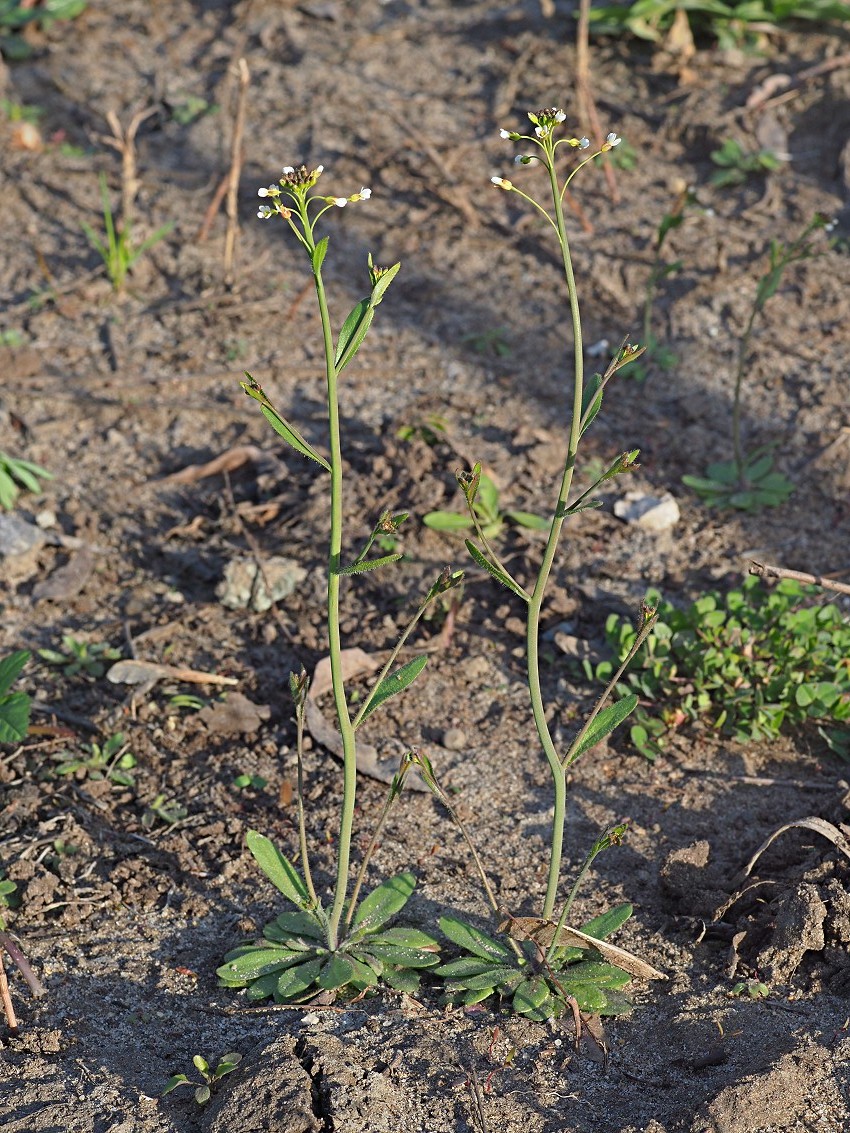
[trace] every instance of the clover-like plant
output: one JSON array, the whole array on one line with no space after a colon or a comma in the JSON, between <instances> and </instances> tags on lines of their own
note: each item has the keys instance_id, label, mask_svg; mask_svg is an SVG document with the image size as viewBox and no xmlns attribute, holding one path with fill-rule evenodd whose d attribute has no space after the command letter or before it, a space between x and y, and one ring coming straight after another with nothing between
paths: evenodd
<instances>
[{"instance_id":1,"label":"clover-like plant","mask_svg":"<svg viewBox=\"0 0 850 1133\"><path fill-rule=\"evenodd\" d=\"M635 468L639 450L624 451L602 467L591 486L578 495L571 492L580 440L600 411L605 388L617 372L643 352L626 343L616 352L606 371L585 382L581 314L563 206L564 197L576 173L602 154L610 153L621 141L611 132L597 153L590 153L562 180L559 170L562 146L581 152L591 149L588 138L558 137L565 112L551 107L529 116L533 129L529 136L502 129L502 138L535 146L534 154L522 154L515 159L517 166L542 165L547 175L551 204L547 207L504 177L492 177L495 187L516 194L537 210L555 233L561 255L571 319L572 349L570 390L571 415L563 469L547 525L548 534L534 583L528 588L510 573L493 547L477 506L483 481L480 463L457 475L477 538L465 542L472 559L525 604L527 675L533 718L553 782L554 798L546 892L534 930L523 948L509 932L505 944L485 958L480 951L489 947L472 927L448 918L442 926L445 934L466 951L466 957L439 970L468 1003L495 990L511 994L514 1009L539 1020L560 1013L579 999L569 988L582 980L567 970L576 962L577 933L584 946L600 953L605 946L567 924L577 889L597 853L620 839L622 827L601 835L582 866L556 922L553 918L559 899L565 831L568 773L578 759L614 730L634 709L639 699L632 692L605 706L637 645L611 679L572 742L559 752L550 729L543 699L539 657L539 630L544 597L565 522L583 510L602 506L595 492L601 485ZM604 959L583 961L588 986L597 989L581 993L601 1011L609 1001L613 1012L622 1008L615 994L629 978ZM621 909L590 925L598 937L609 934L631 913ZM419 764L424 779L458 821L426 760ZM499 906L469 837L467 841L492 908ZM641 643L651 629L655 611L644 606L636 638ZM628 972L661 975L631 956ZM516 918L501 918L506 929L519 923ZM479 969L483 961L493 962L488 970Z\"/></svg>"},{"instance_id":2,"label":"clover-like plant","mask_svg":"<svg viewBox=\"0 0 850 1133\"><path fill-rule=\"evenodd\" d=\"M775 739L781 732L801 732L816 729L829 748L842 757L850 758L846 727L850 717L850 621L836 603L815 603L817 591L786 578L770 589L753 576L723 595L713 591L681 610L652 593L647 597L658 604L658 619L653 633L620 688L640 695L642 703L631 731L631 740L646 758L654 759L663 745L664 735L697 719L741 742ZM610 641L623 653L633 653L636 633L627 621L612 613L605 628ZM606 677L609 671L596 668L596 677Z\"/></svg>"},{"instance_id":3,"label":"clover-like plant","mask_svg":"<svg viewBox=\"0 0 850 1133\"><path fill-rule=\"evenodd\" d=\"M389 567L403 557L397 552L375 556L372 547L395 535L408 515L383 510L358 553L346 563L343 554L343 467L339 395L340 376L356 354L400 265L382 268L367 261L368 294L356 304L335 335L321 271L328 251L328 236L317 237L317 223L331 209L370 199L368 187L348 196L327 196L315 191L324 168L286 167L279 182L260 190L259 218L284 220L308 259L314 283L324 343L327 405L327 456L303 436L277 409L250 373L242 386L275 431L296 451L313 462L329 478L329 527L326 624L333 696L343 755L342 793L334 891L329 905L322 901L313 883L304 812L303 747L308 681L304 672L290 676L290 689L295 705L300 871L260 832L248 833L248 847L263 871L293 906L264 927L262 940L249 942L230 952L217 972L224 986L247 986L249 999L304 1000L320 992L356 995L382 980L396 987L414 988L420 969L438 963L436 939L418 930L385 927L408 901L415 884L412 873L403 873L380 884L358 905L358 899L378 833L400 792L410 764L404 760L394 780L376 829L352 886L350 875L357 772L356 729L386 700L407 688L426 666L426 655L417 656L394 669L399 653L429 605L461 582L463 573L444 570L426 594L356 712L351 707L344 680L340 625L340 592L343 581L355 582L358 575Z\"/></svg>"},{"instance_id":4,"label":"clover-like plant","mask_svg":"<svg viewBox=\"0 0 850 1133\"><path fill-rule=\"evenodd\" d=\"M811 237L817 230L831 227L822 216L816 216L793 242L786 244L773 240L769 252L769 268L759 281L747 324L739 344L732 410L732 461L717 462L709 466L703 476L684 475L682 481L696 492L706 505L751 512L783 504L794 491L794 484L776 468L772 444L748 451L744 444L742 418L743 385L748 363L751 339L755 324L770 299L776 294L786 269L793 264L823 255L823 248L818 249Z\"/></svg>"}]
</instances>

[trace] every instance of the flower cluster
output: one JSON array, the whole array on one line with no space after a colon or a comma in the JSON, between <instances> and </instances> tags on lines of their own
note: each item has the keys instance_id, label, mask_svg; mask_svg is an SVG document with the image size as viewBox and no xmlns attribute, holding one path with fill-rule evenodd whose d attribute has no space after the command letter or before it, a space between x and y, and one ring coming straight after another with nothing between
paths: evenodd
<instances>
[{"instance_id":1,"label":"flower cluster","mask_svg":"<svg viewBox=\"0 0 850 1133\"><path fill-rule=\"evenodd\" d=\"M500 137L505 140L534 142L543 152L543 158L530 154L519 154L514 159L514 165L525 166L542 160L548 163L553 159L558 146L563 145L582 151L588 150L591 144L588 136L570 137L553 140L556 128L566 120L565 111L552 106L534 113L529 112L528 117L534 128L532 135L523 135L516 131L500 129ZM585 161L599 154L607 152L619 145L622 139L615 132L610 132L596 154L592 154ZM507 190L514 189L512 182L500 176L493 176L490 181L498 187Z\"/></svg>"},{"instance_id":2,"label":"flower cluster","mask_svg":"<svg viewBox=\"0 0 850 1133\"><path fill-rule=\"evenodd\" d=\"M302 210L308 200L307 194L316 185L324 169L323 165L319 165L312 169L303 164L297 167L284 166L279 183L258 189L258 197L269 199L271 203L263 203L258 207L257 218L265 220L277 214L288 220L292 217L292 209L280 201L282 195L288 196ZM337 196L317 196L309 199L316 199L323 202L328 206L344 207L350 202L369 200L372 192L371 188L363 187L359 191L347 197Z\"/></svg>"}]
</instances>

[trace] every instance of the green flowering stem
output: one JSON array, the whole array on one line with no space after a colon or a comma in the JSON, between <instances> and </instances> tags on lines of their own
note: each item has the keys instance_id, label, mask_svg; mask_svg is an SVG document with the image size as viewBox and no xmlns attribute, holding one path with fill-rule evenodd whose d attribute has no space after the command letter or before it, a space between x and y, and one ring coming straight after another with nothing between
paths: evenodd
<instances>
[{"instance_id":1,"label":"green flowering stem","mask_svg":"<svg viewBox=\"0 0 850 1133\"><path fill-rule=\"evenodd\" d=\"M562 253L563 267L568 290L573 334L573 404L567 451L557 502L542 560L528 606L526 646L528 681L533 716L539 739L551 771L555 795L547 889L543 909L543 918L550 918L556 901L562 861L567 794L566 777L546 720L541 686L539 660L539 626L543 598L559 542L574 472L580 433L584 384L582 330L577 290L563 211L562 197L554 162L554 149L549 138L549 145L541 145L547 167L555 212L555 221Z\"/></svg>"}]
</instances>

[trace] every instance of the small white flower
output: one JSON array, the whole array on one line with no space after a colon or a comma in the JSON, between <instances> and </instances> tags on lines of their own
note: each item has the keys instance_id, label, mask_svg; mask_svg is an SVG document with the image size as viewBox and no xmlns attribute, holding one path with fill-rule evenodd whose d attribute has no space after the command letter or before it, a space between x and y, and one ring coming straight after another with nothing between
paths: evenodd
<instances>
[{"instance_id":1,"label":"small white flower","mask_svg":"<svg viewBox=\"0 0 850 1133\"><path fill-rule=\"evenodd\" d=\"M513 188L512 182L500 176L492 176L490 180L496 186L505 190L509 190Z\"/></svg>"},{"instance_id":2,"label":"small white flower","mask_svg":"<svg viewBox=\"0 0 850 1133\"><path fill-rule=\"evenodd\" d=\"M509 140L511 137L511 132L505 129L500 129L500 137L504 140Z\"/></svg>"},{"instance_id":3,"label":"small white flower","mask_svg":"<svg viewBox=\"0 0 850 1133\"><path fill-rule=\"evenodd\" d=\"M314 172L318 175L322 173L324 169L324 166L320 164L320 165L316 166L315 170Z\"/></svg>"},{"instance_id":4,"label":"small white flower","mask_svg":"<svg viewBox=\"0 0 850 1133\"><path fill-rule=\"evenodd\" d=\"M579 149L586 150L590 145L590 141L588 137L584 136L579 140Z\"/></svg>"},{"instance_id":5,"label":"small white flower","mask_svg":"<svg viewBox=\"0 0 850 1133\"><path fill-rule=\"evenodd\" d=\"M616 133L612 132L607 135L606 140L607 144L612 147L619 145L622 140Z\"/></svg>"},{"instance_id":6,"label":"small white flower","mask_svg":"<svg viewBox=\"0 0 850 1133\"><path fill-rule=\"evenodd\" d=\"M257 194L260 197L264 197L268 196L268 190L265 186L258 189Z\"/></svg>"},{"instance_id":7,"label":"small white flower","mask_svg":"<svg viewBox=\"0 0 850 1133\"><path fill-rule=\"evenodd\" d=\"M341 208L346 206L348 199L344 197L338 197L334 198L331 198L332 203L336 206Z\"/></svg>"},{"instance_id":8,"label":"small white flower","mask_svg":"<svg viewBox=\"0 0 850 1133\"><path fill-rule=\"evenodd\" d=\"M269 219L273 214L272 208L268 205L263 204L259 208L257 214L257 218L264 220Z\"/></svg>"},{"instance_id":9,"label":"small white flower","mask_svg":"<svg viewBox=\"0 0 850 1133\"><path fill-rule=\"evenodd\" d=\"M285 166L282 170L283 175L287 175L291 174L295 172L294 167L290 166Z\"/></svg>"},{"instance_id":10,"label":"small white flower","mask_svg":"<svg viewBox=\"0 0 850 1133\"><path fill-rule=\"evenodd\" d=\"M367 200L371 197L372 193L371 188L366 187L362 187L358 195L360 200Z\"/></svg>"},{"instance_id":11,"label":"small white flower","mask_svg":"<svg viewBox=\"0 0 850 1133\"><path fill-rule=\"evenodd\" d=\"M563 110L558 110L555 115L555 121L559 123L565 122L566 115Z\"/></svg>"},{"instance_id":12,"label":"small white flower","mask_svg":"<svg viewBox=\"0 0 850 1133\"><path fill-rule=\"evenodd\" d=\"M534 131L536 136L539 138L543 138L548 135L549 131L546 127L541 126L537 126Z\"/></svg>"}]
</instances>

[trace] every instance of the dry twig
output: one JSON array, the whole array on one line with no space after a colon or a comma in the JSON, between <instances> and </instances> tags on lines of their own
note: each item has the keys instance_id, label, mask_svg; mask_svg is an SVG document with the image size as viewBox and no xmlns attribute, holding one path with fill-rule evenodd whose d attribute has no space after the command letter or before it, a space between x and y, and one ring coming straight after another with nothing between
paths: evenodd
<instances>
[{"instance_id":1,"label":"dry twig","mask_svg":"<svg viewBox=\"0 0 850 1133\"><path fill-rule=\"evenodd\" d=\"M816 585L822 588L845 594L850 594L850 585L833 580L830 576L817 575L796 571L751 560L749 573L762 578L785 579L794 580L806 584Z\"/></svg>"},{"instance_id":2,"label":"dry twig","mask_svg":"<svg viewBox=\"0 0 850 1133\"><path fill-rule=\"evenodd\" d=\"M247 91L250 80L250 74L245 57L240 57L237 63L239 81L231 153L231 161L228 179L226 208L228 221L225 243L224 258L224 275L225 283L228 287L232 285L233 277L233 264L238 226L238 191L243 159L243 142Z\"/></svg>"}]
</instances>

